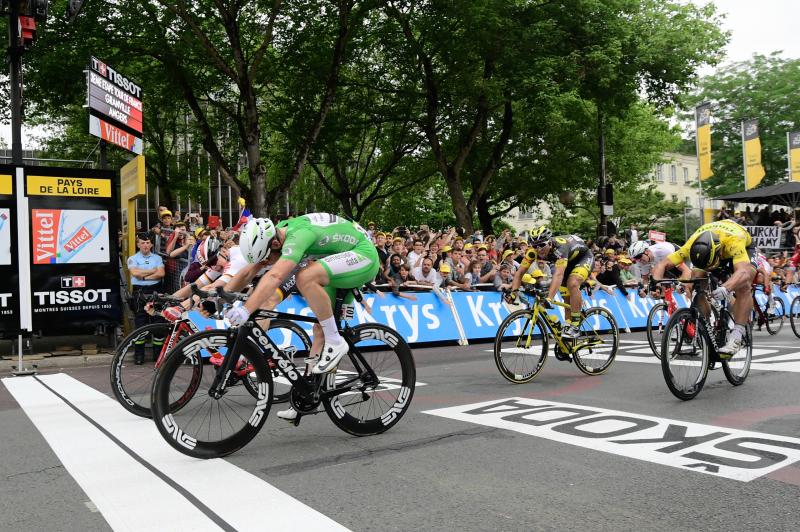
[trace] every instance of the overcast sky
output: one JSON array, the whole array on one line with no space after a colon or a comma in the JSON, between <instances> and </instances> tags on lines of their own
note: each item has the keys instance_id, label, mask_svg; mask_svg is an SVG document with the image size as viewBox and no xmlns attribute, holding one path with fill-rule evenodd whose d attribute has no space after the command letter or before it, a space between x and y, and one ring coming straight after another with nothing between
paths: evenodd
<instances>
[{"instance_id":1,"label":"overcast sky","mask_svg":"<svg viewBox=\"0 0 800 532\"><path fill-rule=\"evenodd\" d=\"M800 37L797 30L800 17L800 0L714 0L719 12L727 14L722 26L733 33L727 48L727 61L741 61L749 59L754 53L767 54L777 50L783 50L785 58L800 58ZM0 134L8 146L11 144L9 124L1 123ZM30 148L25 129L23 129L23 147ZM695 4L702 5L709 3L704 0L692 0ZM703 75L713 74L713 70L707 69L702 72Z\"/></svg>"}]
</instances>

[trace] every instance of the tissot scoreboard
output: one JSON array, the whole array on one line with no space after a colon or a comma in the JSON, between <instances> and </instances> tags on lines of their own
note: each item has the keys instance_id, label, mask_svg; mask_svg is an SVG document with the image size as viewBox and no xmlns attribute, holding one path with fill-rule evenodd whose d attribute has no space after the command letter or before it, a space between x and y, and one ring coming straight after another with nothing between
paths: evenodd
<instances>
[{"instance_id":1,"label":"tissot scoreboard","mask_svg":"<svg viewBox=\"0 0 800 532\"><path fill-rule=\"evenodd\" d=\"M141 87L118 71L96 58L91 57L87 78L87 106L90 112L89 121L90 133L106 141L138 154L142 154L143 112Z\"/></svg>"}]
</instances>

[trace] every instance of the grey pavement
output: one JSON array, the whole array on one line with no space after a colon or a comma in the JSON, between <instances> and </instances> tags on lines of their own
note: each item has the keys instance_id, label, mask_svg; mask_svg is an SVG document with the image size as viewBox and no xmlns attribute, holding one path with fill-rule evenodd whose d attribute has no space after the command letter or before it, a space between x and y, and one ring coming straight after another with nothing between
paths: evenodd
<instances>
[{"instance_id":1,"label":"grey pavement","mask_svg":"<svg viewBox=\"0 0 800 532\"><path fill-rule=\"evenodd\" d=\"M591 445L554 440L565 435L536 433L531 422L500 428L477 414L472 422L425 412L505 400L619 411L627 416L708 425L727 433L750 430L768 438L800 439L800 394L796 393L800 368L783 362L784 371L754 369L743 386L731 387L720 371L712 372L702 393L693 401L679 402L667 390L658 364L643 349L643 333L623 335L619 358L607 374L593 378L583 375L570 363L550 358L540 375L531 384L513 385L500 378L488 343L464 347L448 346L415 350L418 384L410 410L396 426L382 435L357 439L337 429L324 414L305 418L297 428L277 419L273 412L259 435L249 445L225 460L352 530L699 530L797 530L797 512L800 502L800 468L794 458L781 462L781 467L745 482L686 468L655 463L642 451L604 452L600 440ZM6 389L0 385L0 420L4 436L0 441L4 459L0 468L0 530L108 530L107 523ZM800 343L787 326L778 336L755 335L763 367L773 358L800 362ZM110 397L108 366L64 368L63 372ZM744 471L777 450L717 453ZM208 479L209 501L215 490L237 490L237 485L219 485L219 479ZM269 513L264 515L262 529L272 529ZM177 529L174 523L165 523L163 530ZM297 516L297 529L303 529L302 515ZM243 512L258 512L257 508L244 507Z\"/></svg>"}]
</instances>

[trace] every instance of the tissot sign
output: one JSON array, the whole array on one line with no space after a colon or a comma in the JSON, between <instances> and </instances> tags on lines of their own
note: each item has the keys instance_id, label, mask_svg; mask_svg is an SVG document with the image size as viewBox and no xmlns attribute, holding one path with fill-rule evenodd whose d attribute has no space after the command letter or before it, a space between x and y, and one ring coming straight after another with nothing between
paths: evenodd
<instances>
[{"instance_id":1,"label":"tissot sign","mask_svg":"<svg viewBox=\"0 0 800 532\"><path fill-rule=\"evenodd\" d=\"M87 105L90 110L90 133L114 144L138 154L142 152L143 109L142 104L142 91L141 87L108 65L93 56L90 62L90 68L87 72Z\"/></svg>"}]
</instances>

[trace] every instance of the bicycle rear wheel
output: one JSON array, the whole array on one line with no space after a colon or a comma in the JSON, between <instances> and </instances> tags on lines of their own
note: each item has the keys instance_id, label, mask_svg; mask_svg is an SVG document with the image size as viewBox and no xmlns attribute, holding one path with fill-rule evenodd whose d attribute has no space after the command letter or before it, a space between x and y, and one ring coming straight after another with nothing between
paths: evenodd
<instances>
[{"instance_id":1,"label":"bicycle rear wheel","mask_svg":"<svg viewBox=\"0 0 800 532\"><path fill-rule=\"evenodd\" d=\"M721 361L723 371L727 379L732 385L737 386L743 384L749 373L752 360L752 322L747 327L743 344L740 350L729 359Z\"/></svg>"},{"instance_id":2,"label":"bicycle rear wheel","mask_svg":"<svg viewBox=\"0 0 800 532\"><path fill-rule=\"evenodd\" d=\"M271 321L267 333L269 337L282 352L284 356L292 361L294 365L302 368L304 359L309 356L311 341L305 330L296 322L285 320L276 319ZM281 374L274 362L268 361L273 381L273 403L280 403L287 402L291 394L292 383Z\"/></svg>"},{"instance_id":3,"label":"bicycle rear wheel","mask_svg":"<svg viewBox=\"0 0 800 532\"><path fill-rule=\"evenodd\" d=\"M527 309L521 309L508 315L499 326L494 345L494 357L496 365L502 376L510 382L517 384L527 383L534 379L542 369L547 359L548 345L548 338L543 320L540 315L535 324L532 320L534 311Z\"/></svg>"},{"instance_id":4,"label":"bicycle rear wheel","mask_svg":"<svg viewBox=\"0 0 800 532\"><path fill-rule=\"evenodd\" d=\"M709 351L711 343L701 319L697 318L694 309L685 308L675 311L669 321L662 340L661 359L662 372L666 383L671 393L681 400L689 400L693 398L702 390L707 376L710 355Z\"/></svg>"},{"instance_id":5,"label":"bicycle rear wheel","mask_svg":"<svg viewBox=\"0 0 800 532\"><path fill-rule=\"evenodd\" d=\"M789 307L789 319L792 330L795 335L800 339L800 296L796 296L791 302Z\"/></svg>"},{"instance_id":6,"label":"bicycle rear wheel","mask_svg":"<svg viewBox=\"0 0 800 532\"><path fill-rule=\"evenodd\" d=\"M768 302L766 310L762 309L766 323L766 328L770 335L775 335L780 331L783 325L785 317L785 311L784 304L781 298L775 296L774 301L775 305L774 314L770 315L768 312Z\"/></svg>"},{"instance_id":7,"label":"bicycle rear wheel","mask_svg":"<svg viewBox=\"0 0 800 532\"><path fill-rule=\"evenodd\" d=\"M152 403L153 416L160 433L171 446L182 453L197 458L215 458L230 454L240 449L256 436L266 420L272 401L272 378L264 356L251 342L244 342L240 353L228 353L238 358L235 370L230 373L224 393L218 398L211 396L210 389L219 367L209 363L202 364L201 354L204 349L226 347L231 331L210 330L198 333L180 342L169 354L162 364L153 384ZM198 367L202 369L198 374L191 369Z\"/></svg>"},{"instance_id":8,"label":"bicycle rear wheel","mask_svg":"<svg viewBox=\"0 0 800 532\"><path fill-rule=\"evenodd\" d=\"M119 403L131 413L141 417L151 417L150 401L153 379L157 371L156 364L160 357L164 345L170 341L169 337L173 330L173 324L165 322L159 322L146 325L135 330L122 340L115 352L110 367L110 383L113 394ZM135 364L135 351L137 346L146 353L140 364ZM152 341L159 338L164 342L160 345ZM153 344L152 350L145 345L148 341ZM181 338L187 336L181 333Z\"/></svg>"},{"instance_id":9,"label":"bicycle rear wheel","mask_svg":"<svg viewBox=\"0 0 800 532\"><path fill-rule=\"evenodd\" d=\"M352 328L352 337L354 344L361 356L354 354L353 350L340 362L335 371L328 374L323 385L325 390L348 389L343 393L326 397L322 401L326 413L337 427L350 434L360 436L379 434L391 428L401 419L410 406L415 389L416 379L415 363L410 347L400 335L390 327L374 323L367 323ZM370 368L376 377L377 382L364 375Z\"/></svg>"},{"instance_id":10,"label":"bicycle rear wheel","mask_svg":"<svg viewBox=\"0 0 800 532\"><path fill-rule=\"evenodd\" d=\"M607 371L614 361L619 345L619 330L615 319L609 311L601 307L591 307L582 313L582 319L579 325L580 333L579 338L575 340L576 346L573 350L573 360L578 368L585 374L590 376L599 375Z\"/></svg>"},{"instance_id":11,"label":"bicycle rear wheel","mask_svg":"<svg viewBox=\"0 0 800 532\"><path fill-rule=\"evenodd\" d=\"M648 341L652 351L657 358L660 358L660 352L663 335L669 317L667 305L662 302L656 304L649 312L647 320L646 332Z\"/></svg>"}]
</instances>

